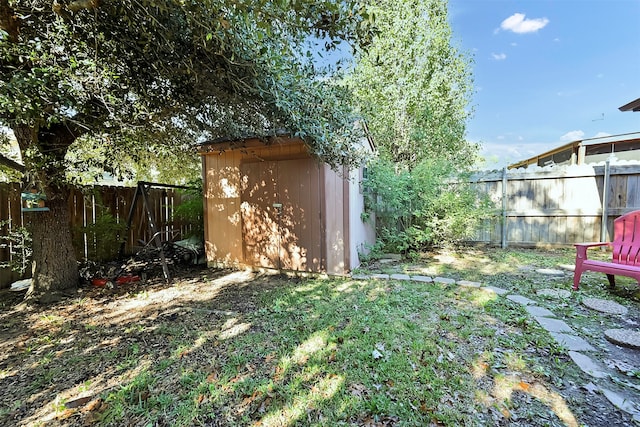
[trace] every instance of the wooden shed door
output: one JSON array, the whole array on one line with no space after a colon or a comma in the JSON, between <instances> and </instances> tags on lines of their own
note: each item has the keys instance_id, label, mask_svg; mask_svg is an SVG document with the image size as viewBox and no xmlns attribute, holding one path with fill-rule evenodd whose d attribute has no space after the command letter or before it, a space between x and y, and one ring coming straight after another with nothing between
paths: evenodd
<instances>
[{"instance_id":1,"label":"wooden shed door","mask_svg":"<svg viewBox=\"0 0 640 427\"><path fill-rule=\"evenodd\" d=\"M244 259L250 265L301 271L322 271L324 267L322 252L320 169L312 158L253 163L245 163L241 165L242 188L241 201Z\"/></svg>"}]
</instances>

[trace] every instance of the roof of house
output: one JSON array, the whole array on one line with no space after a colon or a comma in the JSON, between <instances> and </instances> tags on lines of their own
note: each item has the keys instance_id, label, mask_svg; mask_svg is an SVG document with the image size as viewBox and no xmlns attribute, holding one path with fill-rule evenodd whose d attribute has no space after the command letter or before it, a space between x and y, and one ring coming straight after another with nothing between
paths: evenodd
<instances>
[{"instance_id":1,"label":"roof of house","mask_svg":"<svg viewBox=\"0 0 640 427\"><path fill-rule=\"evenodd\" d=\"M640 98L638 98L620 107L619 108L620 111L633 111L637 112L640 111Z\"/></svg>"},{"instance_id":2,"label":"roof of house","mask_svg":"<svg viewBox=\"0 0 640 427\"><path fill-rule=\"evenodd\" d=\"M581 146L593 146L600 145L602 146L616 144L625 144L636 143L640 141L640 132L634 132L625 134L605 136L573 141L532 157L512 164L507 167L510 169L524 167L531 164L537 163L539 159L548 157L567 150L575 150Z\"/></svg>"}]
</instances>

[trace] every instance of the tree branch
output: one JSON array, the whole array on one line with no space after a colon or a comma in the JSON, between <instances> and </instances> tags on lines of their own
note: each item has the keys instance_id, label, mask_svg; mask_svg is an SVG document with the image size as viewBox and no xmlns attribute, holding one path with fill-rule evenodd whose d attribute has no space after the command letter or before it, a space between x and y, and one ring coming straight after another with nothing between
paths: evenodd
<instances>
[{"instance_id":1,"label":"tree branch","mask_svg":"<svg viewBox=\"0 0 640 427\"><path fill-rule=\"evenodd\" d=\"M0 165L6 166L12 169L16 170L20 172L24 172L25 170L25 166L1 154L0 155Z\"/></svg>"}]
</instances>

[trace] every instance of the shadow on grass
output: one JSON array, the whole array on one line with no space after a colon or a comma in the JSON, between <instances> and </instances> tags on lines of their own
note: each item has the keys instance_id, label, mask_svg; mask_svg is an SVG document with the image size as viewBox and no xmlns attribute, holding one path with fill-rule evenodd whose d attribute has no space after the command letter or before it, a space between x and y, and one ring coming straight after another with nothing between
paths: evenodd
<instances>
[{"instance_id":1,"label":"shadow on grass","mask_svg":"<svg viewBox=\"0 0 640 427\"><path fill-rule=\"evenodd\" d=\"M573 374L566 356L526 318L521 308L480 290L405 282L304 279L258 275L249 272L203 271L176 280L173 285L154 285L107 295L99 291L49 308L6 308L0 316L3 357L0 361L0 423L16 425L288 425L490 425L516 419L529 421L529 425L578 425L573 413L556 389L558 372L570 379Z\"/></svg>"}]
</instances>

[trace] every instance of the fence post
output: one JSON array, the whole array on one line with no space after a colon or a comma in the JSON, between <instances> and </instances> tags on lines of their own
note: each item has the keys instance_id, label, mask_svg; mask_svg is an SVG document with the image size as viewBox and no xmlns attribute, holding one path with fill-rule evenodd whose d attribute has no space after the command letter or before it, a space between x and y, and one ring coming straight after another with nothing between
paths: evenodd
<instances>
[{"instance_id":1,"label":"fence post","mask_svg":"<svg viewBox=\"0 0 640 427\"><path fill-rule=\"evenodd\" d=\"M607 159L605 163L604 178L603 182L602 201L602 215L601 220L600 241L603 242L607 241L607 235L606 237L607 230L608 208L609 189L610 173L610 159Z\"/></svg>"},{"instance_id":2,"label":"fence post","mask_svg":"<svg viewBox=\"0 0 640 427\"><path fill-rule=\"evenodd\" d=\"M502 183L502 215L501 238L501 248L507 248L507 181L508 183L507 167L505 166L503 170Z\"/></svg>"}]
</instances>

